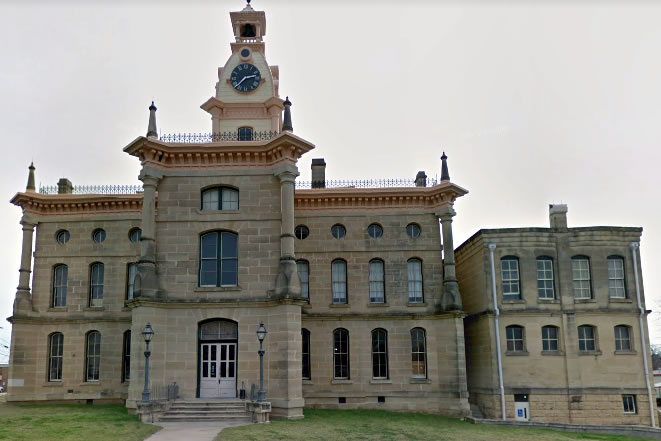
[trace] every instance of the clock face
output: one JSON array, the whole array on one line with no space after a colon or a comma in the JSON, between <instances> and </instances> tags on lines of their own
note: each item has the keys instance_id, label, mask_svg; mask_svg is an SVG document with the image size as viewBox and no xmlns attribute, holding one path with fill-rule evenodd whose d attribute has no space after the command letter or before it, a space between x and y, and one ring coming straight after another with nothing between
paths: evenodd
<instances>
[{"instance_id":1,"label":"clock face","mask_svg":"<svg viewBox=\"0 0 661 441\"><path fill-rule=\"evenodd\" d=\"M231 74L230 78L232 86L239 92L249 92L255 90L261 82L261 75L256 66L247 63L243 63L234 68Z\"/></svg>"}]
</instances>

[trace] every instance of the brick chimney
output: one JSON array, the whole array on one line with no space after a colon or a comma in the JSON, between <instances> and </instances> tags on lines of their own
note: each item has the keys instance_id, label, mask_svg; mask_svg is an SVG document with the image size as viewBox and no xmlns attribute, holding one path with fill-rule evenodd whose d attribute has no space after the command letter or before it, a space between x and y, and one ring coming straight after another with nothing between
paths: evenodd
<instances>
[{"instance_id":1,"label":"brick chimney","mask_svg":"<svg viewBox=\"0 0 661 441\"><path fill-rule=\"evenodd\" d=\"M568 226L567 217L568 208L566 204L549 204L549 211L550 227L554 229L567 229Z\"/></svg>"},{"instance_id":2,"label":"brick chimney","mask_svg":"<svg viewBox=\"0 0 661 441\"><path fill-rule=\"evenodd\" d=\"M315 159L312 159L311 167L312 183L311 188L325 188L325 172L326 164L323 158L319 158Z\"/></svg>"}]
</instances>

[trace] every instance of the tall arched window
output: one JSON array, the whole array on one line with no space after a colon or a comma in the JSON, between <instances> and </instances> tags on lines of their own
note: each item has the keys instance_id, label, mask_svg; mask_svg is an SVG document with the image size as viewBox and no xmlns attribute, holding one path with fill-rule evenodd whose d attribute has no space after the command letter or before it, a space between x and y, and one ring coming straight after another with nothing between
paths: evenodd
<instances>
[{"instance_id":1,"label":"tall arched window","mask_svg":"<svg viewBox=\"0 0 661 441\"><path fill-rule=\"evenodd\" d=\"M201 208L203 211L226 210L239 210L239 193L237 189L226 187L212 187L214 188L209 188L202 191Z\"/></svg>"},{"instance_id":2,"label":"tall arched window","mask_svg":"<svg viewBox=\"0 0 661 441\"><path fill-rule=\"evenodd\" d=\"M304 328L302 330L302 378L307 380L311 379L311 370L310 347L310 331Z\"/></svg>"},{"instance_id":3,"label":"tall arched window","mask_svg":"<svg viewBox=\"0 0 661 441\"><path fill-rule=\"evenodd\" d=\"M334 342L333 353L333 360L334 366L333 375L335 379L349 379L350 374L349 357L349 334L347 330L342 328L339 328L333 331L333 338Z\"/></svg>"},{"instance_id":4,"label":"tall arched window","mask_svg":"<svg viewBox=\"0 0 661 441\"><path fill-rule=\"evenodd\" d=\"M54 307L61 307L66 306L66 300L68 277L68 269L67 265L62 264L54 266L53 277L53 287L52 300L51 305Z\"/></svg>"},{"instance_id":5,"label":"tall arched window","mask_svg":"<svg viewBox=\"0 0 661 441\"><path fill-rule=\"evenodd\" d=\"M426 339L425 330L421 328L413 328L410 333L411 333L412 359L412 376L416 378L427 378L426 365Z\"/></svg>"},{"instance_id":6,"label":"tall arched window","mask_svg":"<svg viewBox=\"0 0 661 441\"><path fill-rule=\"evenodd\" d=\"M501 259L502 288L503 294L503 300L516 300L521 299L520 281L519 272L519 262L517 257L513 256L506 256Z\"/></svg>"},{"instance_id":7,"label":"tall arched window","mask_svg":"<svg viewBox=\"0 0 661 441\"><path fill-rule=\"evenodd\" d=\"M62 381L63 352L63 334L59 332L55 332L49 336L49 348L48 381Z\"/></svg>"},{"instance_id":8,"label":"tall arched window","mask_svg":"<svg viewBox=\"0 0 661 441\"><path fill-rule=\"evenodd\" d=\"M95 262L90 267L90 278L89 301L89 306L102 306L103 302L104 278L104 264L99 262Z\"/></svg>"},{"instance_id":9,"label":"tall arched window","mask_svg":"<svg viewBox=\"0 0 661 441\"><path fill-rule=\"evenodd\" d=\"M134 286L135 278L137 271L138 263L129 263L127 267L127 277L126 300L134 300Z\"/></svg>"},{"instance_id":10,"label":"tall arched window","mask_svg":"<svg viewBox=\"0 0 661 441\"><path fill-rule=\"evenodd\" d=\"M337 259L332 262L332 291L333 295L332 300L333 304L347 304L347 265L345 261L340 259Z\"/></svg>"},{"instance_id":11,"label":"tall arched window","mask_svg":"<svg viewBox=\"0 0 661 441\"><path fill-rule=\"evenodd\" d=\"M124 331L123 338L122 365L122 382L130 381L130 366L131 344L131 330Z\"/></svg>"},{"instance_id":12,"label":"tall arched window","mask_svg":"<svg viewBox=\"0 0 661 441\"><path fill-rule=\"evenodd\" d=\"M373 377L375 379L388 379L388 354L387 335L387 331L380 328L378 328L372 331L372 355Z\"/></svg>"},{"instance_id":13,"label":"tall arched window","mask_svg":"<svg viewBox=\"0 0 661 441\"><path fill-rule=\"evenodd\" d=\"M230 232L212 232L201 235L200 242L200 264L199 285L203 287L208 286L229 287L238 285L238 235Z\"/></svg>"},{"instance_id":14,"label":"tall arched window","mask_svg":"<svg viewBox=\"0 0 661 441\"><path fill-rule=\"evenodd\" d=\"M309 301L309 263L305 260L296 260L297 268L297 272L299 276L301 287L301 296Z\"/></svg>"},{"instance_id":15,"label":"tall arched window","mask_svg":"<svg viewBox=\"0 0 661 441\"><path fill-rule=\"evenodd\" d=\"M414 258L408 260L408 298L410 303L423 303L423 289L422 266L421 260Z\"/></svg>"},{"instance_id":16,"label":"tall arched window","mask_svg":"<svg viewBox=\"0 0 661 441\"><path fill-rule=\"evenodd\" d=\"M100 356L101 334L97 331L90 331L86 337L85 375L85 381L89 382L94 381L98 381L100 377Z\"/></svg>"},{"instance_id":17,"label":"tall arched window","mask_svg":"<svg viewBox=\"0 0 661 441\"><path fill-rule=\"evenodd\" d=\"M385 285L384 262L379 259L374 259L369 262L369 291L370 303L385 303Z\"/></svg>"}]
</instances>

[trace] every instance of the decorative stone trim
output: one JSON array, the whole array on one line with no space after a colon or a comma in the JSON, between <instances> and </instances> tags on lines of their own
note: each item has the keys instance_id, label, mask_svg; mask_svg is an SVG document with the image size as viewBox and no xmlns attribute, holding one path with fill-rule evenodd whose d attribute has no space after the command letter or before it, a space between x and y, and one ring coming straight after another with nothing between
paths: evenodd
<instances>
[{"instance_id":1,"label":"decorative stone trim","mask_svg":"<svg viewBox=\"0 0 661 441\"><path fill-rule=\"evenodd\" d=\"M427 378L422 378L412 377L409 379L409 383L412 384L430 384L432 383L431 379Z\"/></svg>"},{"instance_id":2,"label":"decorative stone trim","mask_svg":"<svg viewBox=\"0 0 661 441\"><path fill-rule=\"evenodd\" d=\"M389 304L384 302L385 303L374 303L368 302L367 305L367 307L390 307L390 305Z\"/></svg>"},{"instance_id":3,"label":"decorative stone trim","mask_svg":"<svg viewBox=\"0 0 661 441\"><path fill-rule=\"evenodd\" d=\"M11 201L12 204L19 206L27 213L34 214L54 215L77 214L124 214L129 213L139 215L141 211L143 194L127 195L110 195L92 194L76 195L68 194L46 195L35 193L17 193Z\"/></svg>"},{"instance_id":4,"label":"decorative stone trim","mask_svg":"<svg viewBox=\"0 0 661 441\"><path fill-rule=\"evenodd\" d=\"M426 302L407 302L407 306L410 307L424 307L428 306Z\"/></svg>"},{"instance_id":5,"label":"decorative stone trim","mask_svg":"<svg viewBox=\"0 0 661 441\"><path fill-rule=\"evenodd\" d=\"M344 384L353 384L353 381L349 379L332 379L331 382L331 384L335 385Z\"/></svg>"},{"instance_id":6,"label":"decorative stone trim","mask_svg":"<svg viewBox=\"0 0 661 441\"><path fill-rule=\"evenodd\" d=\"M617 350L613 352L615 353L613 354L618 355L636 355L638 352L634 350L626 351L617 351Z\"/></svg>"},{"instance_id":7,"label":"decorative stone trim","mask_svg":"<svg viewBox=\"0 0 661 441\"><path fill-rule=\"evenodd\" d=\"M370 382L370 384L392 384L392 380L390 379L371 379Z\"/></svg>"},{"instance_id":8,"label":"decorative stone trim","mask_svg":"<svg viewBox=\"0 0 661 441\"><path fill-rule=\"evenodd\" d=\"M544 356L565 356L564 351L541 351L540 354Z\"/></svg>"},{"instance_id":9,"label":"decorative stone trim","mask_svg":"<svg viewBox=\"0 0 661 441\"><path fill-rule=\"evenodd\" d=\"M578 351L578 355L583 356L597 356L602 355L602 354L601 350L596 350L592 351Z\"/></svg>"}]
</instances>

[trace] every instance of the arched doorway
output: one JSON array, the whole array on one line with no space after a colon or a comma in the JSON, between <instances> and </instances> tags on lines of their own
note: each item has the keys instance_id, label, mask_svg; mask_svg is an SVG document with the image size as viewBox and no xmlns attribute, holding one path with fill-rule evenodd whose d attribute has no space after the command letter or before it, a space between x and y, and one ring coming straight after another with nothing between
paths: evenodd
<instances>
[{"instance_id":1,"label":"arched doorway","mask_svg":"<svg viewBox=\"0 0 661 441\"><path fill-rule=\"evenodd\" d=\"M198 349L199 359L198 368L199 372L198 379L198 398L235 398L237 394L236 382L237 374L237 359L238 327L235 321L220 319L212 319L199 323L198 330Z\"/></svg>"}]
</instances>

